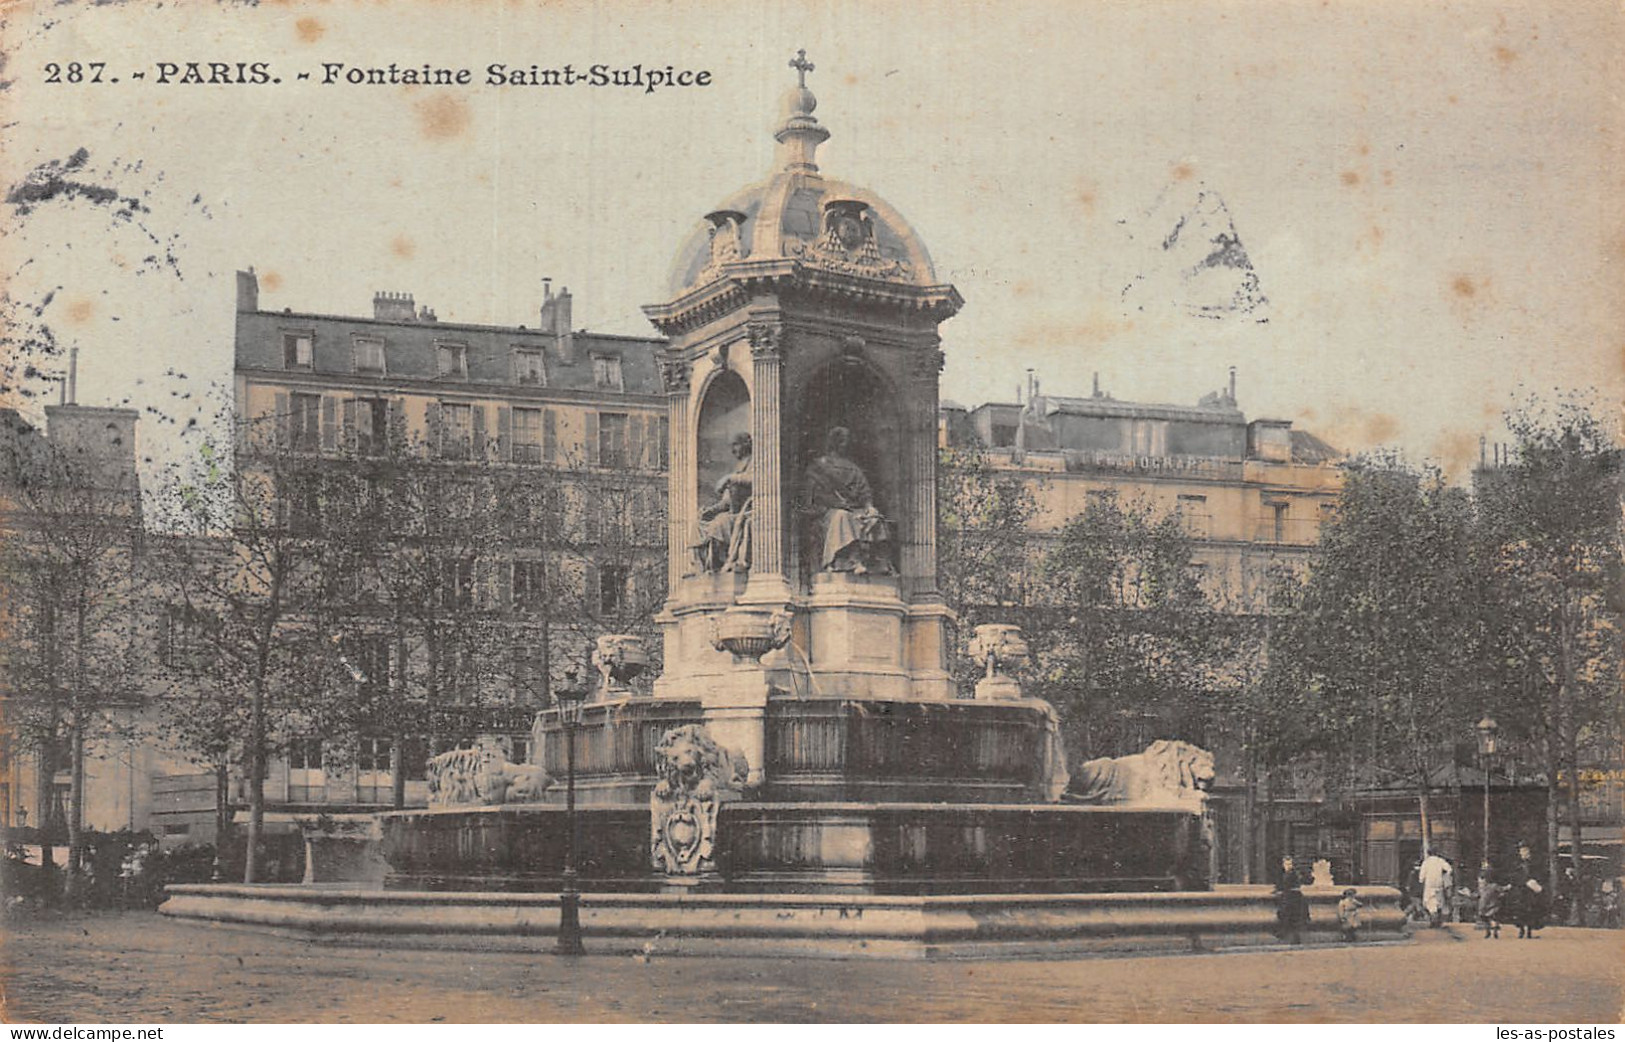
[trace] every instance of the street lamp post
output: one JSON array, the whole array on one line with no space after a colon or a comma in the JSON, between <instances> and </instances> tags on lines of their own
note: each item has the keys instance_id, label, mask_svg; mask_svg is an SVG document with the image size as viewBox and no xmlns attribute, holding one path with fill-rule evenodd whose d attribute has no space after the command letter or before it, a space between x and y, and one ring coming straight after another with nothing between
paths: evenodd
<instances>
[{"instance_id":1,"label":"street lamp post","mask_svg":"<svg viewBox=\"0 0 1625 1042\"><path fill-rule=\"evenodd\" d=\"M1484 780L1483 793L1483 854L1482 861L1483 871L1488 871L1490 867L1491 844L1490 829L1490 769L1493 757L1496 752L1496 737L1498 726L1492 717L1484 716L1476 726L1481 768Z\"/></svg>"},{"instance_id":2,"label":"street lamp post","mask_svg":"<svg viewBox=\"0 0 1625 1042\"><path fill-rule=\"evenodd\" d=\"M566 829L564 863L560 899L560 920L555 952L565 955L584 955L579 914L579 895L576 864L577 836L577 819L575 805L575 732L580 722L587 693L584 688L572 683L553 692L559 719L565 735L566 755Z\"/></svg>"}]
</instances>

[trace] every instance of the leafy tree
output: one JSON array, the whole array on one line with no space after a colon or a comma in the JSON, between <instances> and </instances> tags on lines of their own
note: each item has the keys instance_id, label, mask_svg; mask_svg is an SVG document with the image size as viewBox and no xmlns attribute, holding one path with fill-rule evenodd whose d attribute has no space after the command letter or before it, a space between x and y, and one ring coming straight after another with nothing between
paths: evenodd
<instances>
[{"instance_id":1,"label":"leafy tree","mask_svg":"<svg viewBox=\"0 0 1625 1042\"><path fill-rule=\"evenodd\" d=\"M1507 464L1479 476L1483 529L1492 572L1491 627L1499 674L1497 715L1514 735L1530 741L1543 751L1548 795L1548 851L1550 878L1557 879L1558 821L1566 816L1570 822L1572 866L1578 876L1581 859L1579 773L1582 762L1617 761L1622 713L1621 629L1625 576L1621 558L1622 453L1593 411L1578 397L1552 403L1532 402L1507 416L1515 441Z\"/></svg>"},{"instance_id":2,"label":"leafy tree","mask_svg":"<svg viewBox=\"0 0 1625 1042\"><path fill-rule=\"evenodd\" d=\"M258 882L265 807L264 787L268 758L300 734L319 731L340 690L341 666L328 639L351 574L336 564L333 546L319 538L318 520L322 502L345 491L320 464L262 436L264 431L245 431L238 447L254 446L254 466L231 466L216 447L206 444L190 473L177 475L163 504L165 526L173 535L161 542L162 559L154 567L154 582L198 642L195 653L206 659L204 684L192 662L175 663L183 671L165 703L174 732L220 771L223 759L239 758L247 767L249 810L244 881ZM244 720L229 692L247 693L246 733L233 733Z\"/></svg>"},{"instance_id":3,"label":"leafy tree","mask_svg":"<svg viewBox=\"0 0 1625 1042\"><path fill-rule=\"evenodd\" d=\"M136 563L142 547L140 506L132 469L19 426L7 430L0 457L6 536L0 543L0 634L4 634L0 664L9 698L6 724L10 732L37 753L38 824L47 834L55 830L55 774L64 756L71 780L65 818L68 846L67 896L71 903L80 897L85 846L84 804L87 745L130 732L143 691L144 648L143 615L130 609L136 593Z\"/></svg>"},{"instance_id":4,"label":"leafy tree","mask_svg":"<svg viewBox=\"0 0 1625 1042\"><path fill-rule=\"evenodd\" d=\"M1373 783L1372 771L1405 781L1417 794L1425 850L1432 839L1428 795L1433 769L1478 716L1484 684L1482 622L1483 572L1473 546L1474 512L1470 497L1433 470L1418 470L1389 455L1358 460L1349 469L1335 520L1323 526L1317 559L1305 580L1287 592L1291 609L1275 626L1267 682L1281 695L1295 691L1311 725L1294 738L1321 757L1329 773Z\"/></svg>"},{"instance_id":5,"label":"leafy tree","mask_svg":"<svg viewBox=\"0 0 1625 1042\"><path fill-rule=\"evenodd\" d=\"M1113 493L1093 495L1085 512L1067 522L1044 562L1048 591L1034 627L1042 688L1061 716L1072 748L1090 757L1140 751L1150 739L1175 736L1202 742L1218 676L1223 625L1196 579L1190 543L1176 514L1158 516L1144 504L1123 502Z\"/></svg>"},{"instance_id":6,"label":"leafy tree","mask_svg":"<svg viewBox=\"0 0 1625 1042\"><path fill-rule=\"evenodd\" d=\"M940 588L949 606L959 615L961 644L967 643L976 625L993 622L1023 623L1033 604L1036 544L1029 530L1039 510L1034 489L1022 474L996 468L978 443L947 450L938 466L938 572ZM963 654L954 656L961 682L972 683L976 674Z\"/></svg>"}]
</instances>

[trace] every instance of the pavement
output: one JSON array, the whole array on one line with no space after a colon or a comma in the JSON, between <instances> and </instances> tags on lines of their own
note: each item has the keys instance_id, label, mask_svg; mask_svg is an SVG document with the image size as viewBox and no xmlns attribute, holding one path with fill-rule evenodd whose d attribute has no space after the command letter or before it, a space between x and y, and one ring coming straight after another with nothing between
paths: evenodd
<instances>
[{"instance_id":1,"label":"pavement","mask_svg":"<svg viewBox=\"0 0 1625 1042\"><path fill-rule=\"evenodd\" d=\"M1251 950L1220 954L1004 961L913 961L548 955L339 947L211 924L177 921L144 913L61 916L6 922L0 952L0 1018L11 1023L203 1023L858 1022L862 1023L1095 1022L1615 1023L1625 1011L1625 933L1551 927L1532 940L1484 940L1467 925L1420 931L1410 943Z\"/></svg>"}]
</instances>

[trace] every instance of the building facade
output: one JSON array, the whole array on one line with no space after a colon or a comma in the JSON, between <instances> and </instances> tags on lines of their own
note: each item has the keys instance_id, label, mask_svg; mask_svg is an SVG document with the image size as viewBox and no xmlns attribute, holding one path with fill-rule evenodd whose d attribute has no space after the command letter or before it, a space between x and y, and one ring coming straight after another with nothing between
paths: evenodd
<instances>
[{"instance_id":1,"label":"building facade","mask_svg":"<svg viewBox=\"0 0 1625 1042\"><path fill-rule=\"evenodd\" d=\"M354 698L364 700L400 686L414 709L410 734L397 728L340 740L314 733L287 738L266 770L267 831L282 833L290 850L272 855L286 875L296 852L296 823L312 814L375 811L402 795L409 806L426 802L426 759L481 732L510 734L513 759L524 760L531 718L558 683L583 682L593 634L641 628L664 595L666 405L654 356L661 340L595 334L573 328L571 293L546 291L537 327L445 323L407 294L378 293L370 317L262 310L253 270L237 273L234 387L238 467L249 474L297 464L356 474L361 482L407 486L443 502L418 505L417 540L398 553L446 553L423 597L441 611L446 634L478 631L478 637L435 637L430 619L411 640L399 634L364 595L343 625L342 660L353 675ZM159 826L208 830L215 807L215 777L202 767L153 778ZM322 538L343 537L321 505L296 494L279 506L279 518ZM234 770L230 797L240 819L247 798L246 778ZM438 525L456 550L423 551Z\"/></svg>"}]
</instances>

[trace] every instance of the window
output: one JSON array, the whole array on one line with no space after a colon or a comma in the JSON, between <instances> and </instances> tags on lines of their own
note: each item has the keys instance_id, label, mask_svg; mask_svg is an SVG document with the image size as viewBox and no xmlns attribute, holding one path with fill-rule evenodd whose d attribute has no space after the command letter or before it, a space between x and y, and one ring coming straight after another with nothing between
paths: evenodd
<instances>
[{"instance_id":1,"label":"window","mask_svg":"<svg viewBox=\"0 0 1625 1042\"><path fill-rule=\"evenodd\" d=\"M283 334L284 362L286 368L312 368L314 334L307 332Z\"/></svg>"},{"instance_id":2,"label":"window","mask_svg":"<svg viewBox=\"0 0 1625 1042\"><path fill-rule=\"evenodd\" d=\"M597 494L599 518L598 537L602 542L623 545L631 541L635 523L646 515L637 511L637 497L631 489L603 489Z\"/></svg>"},{"instance_id":3,"label":"window","mask_svg":"<svg viewBox=\"0 0 1625 1042\"><path fill-rule=\"evenodd\" d=\"M1016 445L1018 429L1016 425L995 423L992 427L992 447L1012 447Z\"/></svg>"},{"instance_id":4,"label":"window","mask_svg":"<svg viewBox=\"0 0 1625 1042\"><path fill-rule=\"evenodd\" d=\"M1284 501L1272 501L1265 504L1272 511L1270 540L1278 543L1286 541L1287 516L1289 505Z\"/></svg>"},{"instance_id":5,"label":"window","mask_svg":"<svg viewBox=\"0 0 1625 1042\"><path fill-rule=\"evenodd\" d=\"M629 568L624 565L604 565L599 568L598 575L599 581L598 600L599 614L609 616L619 614L625 606L629 574Z\"/></svg>"},{"instance_id":6,"label":"window","mask_svg":"<svg viewBox=\"0 0 1625 1042\"><path fill-rule=\"evenodd\" d=\"M622 365L619 357L595 355L593 361L594 382L596 387L610 389L618 391L623 389Z\"/></svg>"},{"instance_id":7,"label":"window","mask_svg":"<svg viewBox=\"0 0 1625 1042\"><path fill-rule=\"evenodd\" d=\"M442 404L442 455L449 459L469 459L472 454L473 428L473 413L472 406L467 404L448 404Z\"/></svg>"},{"instance_id":8,"label":"window","mask_svg":"<svg viewBox=\"0 0 1625 1042\"><path fill-rule=\"evenodd\" d=\"M441 578L438 591L440 605L445 608L456 609L466 609L473 606L473 560L466 558L441 561Z\"/></svg>"},{"instance_id":9,"label":"window","mask_svg":"<svg viewBox=\"0 0 1625 1042\"><path fill-rule=\"evenodd\" d=\"M512 593L514 609L523 612L533 612L543 609L547 602L547 581L546 562L538 560L518 560L513 562Z\"/></svg>"},{"instance_id":10,"label":"window","mask_svg":"<svg viewBox=\"0 0 1625 1042\"><path fill-rule=\"evenodd\" d=\"M379 456L385 454L388 443L388 404L386 400L377 398L359 398L354 401L354 425L357 454L365 456Z\"/></svg>"},{"instance_id":11,"label":"window","mask_svg":"<svg viewBox=\"0 0 1625 1042\"><path fill-rule=\"evenodd\" d=\"M540 386L546 386L546 380L543 351L534 349L516 349L514 355L515 379L517 383Z\"/></svg>"},{"instance_id":12,"label":"window","mask_svg":"<svg viewBox=\"0 0 1625 1042\"><path fill-rule=\"evenodd\" d=\"M321 395L295 393L290 396L290 413L288 418L289 446L293 451L306 452L316 452L320 445L320 429Z\"/></svg>"},{"instance_id":13,"label":"window","mask_svg":"<svg viewBox=\"0 0 1625 1042\"><path fill-rule=\"evenodd\" d=\"M404 738L402 745L401 760L402 772L408 780L421 781L427 779L427 763L429 756L429 744L426 738L414 736Z\"/></svg>"},{"instance_id":14,"label":"window","mask_svg":"<svg viewBox=\"0 0 1625 1042\"><path fill-rule=\"evenodd\" d=\"M168 609L163 620L160 653L163 664L172 668L199 669L206 657L207 646L201 622L193 612L183 606L175 606Z\"/></svg>"},{"instance_id":15,"label":"window","mask_svg":"<svg viewBox=\"0 0 1625 1042\"><path fill-rule=\"evenodd\" d=\"M385 360L384 339L377 337L356 337L354 341L354 368L356 372L381 374L385 372Z\"/></svg>"},{"instance_id":16,"label":"window","mask_svg":"<svg viewBox=\"0 0 1625 1042\"><path fill-rule=\"evenodd\" d=\"M288 765L291 770L320 770L323 766L323 746L321 737L302 737L294 739L290 744L288 751Z\"/></svg>"},{"instance_id":17,"label":"window","mask_svg":"<svg viewBox=\"0 0 1625 1042\"><path fill-rule=\"evenodd\" d=\"M391 772L392 741L386 737L363 737L359 742L357 753L357 801L365 803L389 803L393 796L393 776Z\"/></svg>"},{"instance_id":18,"label":"window","mask_svg":"<svg viewBox=\"0 0 1625 1042\"><path fill-rule=\"evenodd\" d=\"M360 739L358 751L357 766L359 771L363 773L386 772L390 770L392 743L388 737L370 737Z\"/></svg>"},{"instance_id":19,"label":"window","mask_svg":"<svg viewBox=\"0 0 1625 1042\"><path fill-rule=\"evenodd\" d=\"M539 463L543 461L544 446L543 427L543 410L530 408L516 408L513 412L513 461L524 463Z\"/></svg>"},{"instance_id":20,"label":"window","mask_svg":"<svg viewBox=\"0 0 1625 1042\"><path fill-rule=\"evenodd\" d=\"M387 694L390 678L390 663L391 659L388 638L381 636L368 636L355 639L345 650L346 663L357 685L357 693L363 701L379 701Z\"/></svg>"},{"instance_id":21,"label":"window","mask_svg":"<svg viewBox=\"0 0 1625 1042\"><path fill-rule=\"evenodd\" d=\"M323 771L323 749L321 737L303 737L294 739L290 744L287 756L289 770L288 781L288 798L290 802L313 802L325 799L325 775Z\"/></svg>"},{"instance_id":22,"label":"window","mask_svg":"<svg viewBox=\"0 0 1625 1042\"><path fill-rule=\"evenodd\" d=\"M1195 538L1204 539L1209 537L1209 515L1207 511L1207 497L1203 495L1179 495L1177 508L1182 528L1185 534Z\"/></svg>"},{"instance_id":23,"label":"window","mask_svg":"<svg viewBox=\"0 0 1625 1042\"><path fill-rule=\"evenodd\" d=\"M598 462L603 467L623 468L628 465L628 418L627 414L609 413L600 413L598 421Z\"/></svg>"},{"instance_id":24,"label":"window","mask_svg":"<svg viewBox=\"0 0 1625 1042\"><path fill-rule=\"evenodd\" d=\"M437 343L438 373L442 377L466 378L468 374L467 367L467 345L452 343Z\"/></svg>"}]
</instances>

